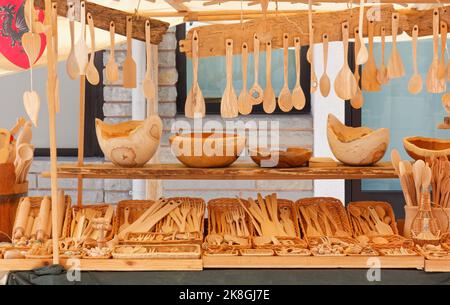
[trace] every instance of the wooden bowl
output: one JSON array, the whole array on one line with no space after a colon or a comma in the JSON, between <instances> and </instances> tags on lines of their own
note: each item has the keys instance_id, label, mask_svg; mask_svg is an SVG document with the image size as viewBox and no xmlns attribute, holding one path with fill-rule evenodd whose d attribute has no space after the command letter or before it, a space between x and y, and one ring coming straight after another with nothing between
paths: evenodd
<instances>
[{"instance_id":1,"label":"wooden bowl","mask_svg":"<svg viewBox=\"0 0 450 305\"><path fill-rule=\"evenodd\" d=\"M187 133L185 134L174 135L169 138L172 152L180 162L189 167L204 168L227 167L237 160L245 145L246 137L234 134L214 133Z\"/></svg>"},{"instance_id":2,"label":"wooden bowl","mask_svg":"<svg viewBox=\"0 0 450 305\"><path fill-rule=\"evenodd\" d=\"M403 143L405 150L409 156L416 160L420 159L425 161L425 157L426 158L434 156L434 157L445 156L450 160L450 139L441 139L421 137L408 137L403 139Z\"/></svg>"},{"instance_id":3,"label":"wooden bowl","mask_svg":"<svg viewBox=\"0 0 450 305\"><path fill-rule=\"evenodd\" d=\"M341 162L348 165L361 166L371 165L376 163L383 158L389 144L389 130L385 128L374 130L367 127L359 127L355 128L346 126L339 121L334 115L329 114L328 118L327 133L328 142L334 156Z\"/></svg>"},{"instance_id":4,"label":"wooden bowl","mask_svg":"<svg viewBox=\"0 0 450 305\"><path fill-rule=\"evenodd\" d=\"M290 147L285 150L272 150L264 148L249 149L250 156L253 161L259 166L264 167L276 167L280 168L295 167L305 166L313 154L311 150L299 147Z\"/></svg>"},{"instance_id":5,"label":"wooden bowl","mask_svg":"<svg viewBox=\"0 0 450 305\"><path fill-rule=\"evenodd\" d=\"M123 167L138 167L142 166L152 158L158 147L162 133L162 122L159 116L153 115L142 121L129 121L116 124L107 124L96 118L96 131L97 137L100 147L107 158L112 161L115 165Z\"/></svg>"}]
</instances>

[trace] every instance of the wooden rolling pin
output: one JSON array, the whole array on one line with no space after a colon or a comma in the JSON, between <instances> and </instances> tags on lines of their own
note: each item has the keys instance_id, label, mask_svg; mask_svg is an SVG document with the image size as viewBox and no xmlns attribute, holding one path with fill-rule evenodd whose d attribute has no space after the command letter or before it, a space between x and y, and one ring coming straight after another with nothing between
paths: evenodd
<instances>
[{"instance_id":1,"label":"wooden rolling pin","mask_svg":"<svg viewBox=\"0 0 450 305\"><path fill-rule=\"evenodd\" d=\"M31 215L29 215L27 221L27 223L24 235L25 236L28 238L30 237L32 230L34 222L34 217Z\"/></svg>"},{"instance_id":2,"label":"wooden rolling pin","mask_svg":"<svg viewBox=\"0 0 450 305\"><path fill-rule=\"evenodd\" d=\"M52 224L51 209L49 212L47 226L45 233L45 237L47 238L51 238L52 228Z\"/></svg>"},{"instance_id":3,"label":"wooden rolling pin","mask_svg":"<svg viewBox=\"0 0 450 305\"><path fill-rule=\"evenodd\" d=\"M45 238L45 236L49 219L51 203L50 199L46 196L42 200L41 204L38 217L38 223L36 227L36 238L37 240L41 240Z\"/></svg>"},{"instance_id":4,"label":"wooden rolling pin","mask_svg":"<svg viewBox=\"0 0 450 305\"><path fill-rule=\"evenodd\" d=\"M20 203L17 212L16 220L13 229L13 234L12 234L14 239L20 239L24 234L26 229L28 217L30 211L31 205L31 203L28 197L25 197Z\"/></svg>"}]
</instances>

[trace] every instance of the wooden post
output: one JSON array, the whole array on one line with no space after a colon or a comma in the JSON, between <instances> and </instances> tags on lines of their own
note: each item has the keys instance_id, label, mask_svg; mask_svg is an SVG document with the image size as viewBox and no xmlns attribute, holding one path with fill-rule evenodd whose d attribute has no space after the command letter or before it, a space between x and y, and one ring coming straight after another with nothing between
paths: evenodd
<instances>
[{"instance_id":1,"label":"wooden post","mask_svg":"<svg viewBox=\"0 0 450 305\"><path fill-rule=\"evenodd\" d=\"M158 85L158 45L152 45L151 55L152 63L152 69L151 74L156 88L155 93L153 100L147 100L147 116L155 114L158 114L158 89L157 91ZM146 191L147 195L147 199L156 200L162 196L162 180L147 180L147 189ZM159 147L158 150L150 161L151 164L159 164Z\"/></svg>"},{"instance_id":2,"label":"wooden post","mask_svg":"<svg viewBox=\"0 0 450 305\"><path fill-rule=\"evenodd\" d=\"M80 94L79 101L80 99L79 112L79 119L78 142L78 161L77 166L83 166L84 162L84 142L85 120L85 90L86 78L83 74L80 78ZM77 204L80 208L82 206L83 198L83 178L79 174L77 184Z\"/></svg>"}]
</instances>

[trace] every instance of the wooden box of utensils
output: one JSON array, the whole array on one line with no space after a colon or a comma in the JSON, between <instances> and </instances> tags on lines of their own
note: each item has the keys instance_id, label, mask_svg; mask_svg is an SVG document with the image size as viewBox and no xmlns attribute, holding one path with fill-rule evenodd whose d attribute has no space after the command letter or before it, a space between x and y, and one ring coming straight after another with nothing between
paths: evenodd
<instances>
[{"instance_id":1,"label":"wooden box of utensils","mask_svg":"<svg viewBox=\"0 0 450 305\"><path fill-rule=\"evenodd\" d=\"M120 242L129 244L136 243L152 244L165 243L196 243L201 244L203 240L204 225L205 203L203 199L190 197L176 197L164 199L169 202L180 202L174 209L169 209L165 212L159 214L160 219L151 220L156 221L155 225L147 232L137 232L131 231L126 233L123 240ZM135 221L148 209L156 203L152 201L121 201L118 205L118 211L117 215L119 227L119 233L125 228Z\"/></svg>"}]
</instances>

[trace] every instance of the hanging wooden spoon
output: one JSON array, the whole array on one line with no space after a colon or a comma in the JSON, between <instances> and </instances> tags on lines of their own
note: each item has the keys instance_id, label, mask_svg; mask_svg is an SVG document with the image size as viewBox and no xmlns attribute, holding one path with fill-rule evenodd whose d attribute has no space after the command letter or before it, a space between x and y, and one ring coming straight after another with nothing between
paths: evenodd
<instances>
[{"instance_id":1,"label":"hanging wooden spoon","mask_svg":"<svg viewBox=\"0 0 450 305\"><path fill-rule=\"evenodd\" d=\"M357 59L356 61L357 65L361 65L365 64L368 60L368 52L363 39L363 23L365 18L364 17L364 0L360 0L359 17L359 22L358 27L359 37L361 44L359 52L357 54Z\"/></svg>"},{"instance_id":2,"label":"hanging wooden spoon","mask_svg":"<svg viewBox=\"0 0 450 305\"><path fill-rule=\"evenodd\" d=\"M438 78L441 79L445 79L447 72L446 70L447 66L445 62L445 52L447 41L447 32L448 28L447 27L447 23L443 21L440 22L441 43L441 55L439 63L438 72Z\"/></svg>"},{"instance_id":3,"label":"hanging wooden spoon","mask_svg":"<svg viewBox=\"0 0 450 305\"><path fill-rule=\"evenodd\" d=\"M38 119L40 107L40 100L39 96L37 92L31 89L30 91L25 91L23 95L23 99L24 107L28 116L35 127L36 126L38 125Z\"/></svg>"},{"instance_id":4,"label":"hanging wooden spoon","mask_svg":"<svg viewBox=\"0 0 450 305\"><path fill-rule=\"evenodd\" d=\"M375 60L373 52L373 45L374 25L374 21L370 19L368 26L369 48L369 54L368 59L366 63L363 68L362 75L362 90L372 92L380 91L381 89L377 79L377 69Z\"/></svg>"},{"instance_id":5,"label":"hanging wooden spoon","mask_svg":"<svg viewBox=\"0 0 450 305\"><path fill-rule=\"evenodd\" d=\"M233 118L238 116L238 104L236 94L233 87L232 74L233 50L233 40L227 38L226 43L226 87L221 100L221 116L224 118Z\"/></svg>"},{"instance_id":6,"label":"hanging wooden spoon","mask_svg":"<svg viewBox=\"0 0 450 305\"><path fill-rule=\"evenodd\" d=\"M109 59L106 65L106 77L109 83L114 83L118 80L119 76L119 72L117 63L115 61L115 24L113 20L112 22L111 20L109 29L110 31L110 52Z\"/></svg>"},{"instance_id":7,"label":"hanging wooden spoon","mask_svg":"<svg viewBox=\"0 0 450 305\"><path fill-rule=\"evenodd\" d=\"M248 47L247 43L244 42L242 45L242 89L239 95L238 100L238 109L240 114L246 115L250 114L252 110L252 102L248 91L247 90L247 77L248 55Z\"/></svg>"},{"instance_id":8,"label":"hanging wooden spoon","mask_svg":"<svg viewBox=\"0 0 450 305\"><path fill-rule=\"evenodd\" d=\"M289 89L288 74L288 33L284 33L283 36L283 68L284 80L284 84L280 92L278 99L278 104L280 108L283 112L289 112L293 107L292 101L292 97L291 93Z\"/></svg>"},{"instance_id":9,"label":"hanging wooden spoon","mask_svg":"<svg viewBox=\"0 0 450 305\"><path fill-rule=\"evenodd\" d=\"M344 59L343 66L336 77L334 84L334 88L336 93L338 97L344 100L348 100L352 99L355 95L357 90L357 85L356 80L352 72L349 67L348 62L348 47L349 25L347 21L342 24L343 45L344 51Z\"/></svg>"},{"instance_id":10,"label":"hanging wooden spoon","mask_svg":"<svg viewBox=\"0 0 450 305\"><path fill-rule=\"evenodd\" d=\"M94 64L95 50L95 34L94 23L92 15L88 12L87 16L90 33L91 43L91 49L90 58L88 64L86 68L86 78L90 84L95 85L99 84L99 74Z\"/></svg>"},{"instance_id":11,"label":"hanging wooden spoon","mask_svg":"<svg viewBox=\"0 0 450 305\"><path fill-rule=\"evenodd\" d=\"M86 24L86 22L85 1L82 1L80 5L81 9L80 12L81 26L81 30L79 38L76 44L75 45L75 51L74 49L76 59L77 59L79 70L80 75L85 75L85 71L88 61L88 49L85 38Z\"/></svg>"},{"instance_id":12,"label":"hanging wooden spoon","mask_svg":"<svg viewBox=\"0 0 450 305\"><path fill-rule=\"evenodd\" d=\"M405 75L403 63L400 55L397 49L397 38L399 19L399 13L392 13L392 48L390 57L388 62L387 71L388 79L392 79L401 77Z\"/></svg>"},{"instance_id":13,"label":"hanging wooden spoon","mask_svg":"<svg viewBox=\"0 0 450 305\"><path fill-rule=\"evenodd\" d=\"M439 63L438 53L438 49L439 19L439 11L437 7L433 11L433 57L432 62L428 71L426 81L426 87L428 92L433 93L443 93L446 89L446 83L445 79L439 79L438 75Z\"/></svg>"},{"instance_id":14,"label":"hanging wooden spoon","mask_svg":"<svg viewBox=\"0 0 450 305\"><path fill-rule=\"evenodd\" d=\"M123 88L136 88L136 64L132 56L132 17L127 15L126 20L126 25L127 47L127 54L125 60L123 64Z\"/></svg>"},{"instance_id":15,"label":"hanging wooden spoon","mask_svg":"<svg viewBox=\"0 0 450 305\"><path fill-rule=\"evenodd\" d=\"M156 90L152 74L152 68L151 45L150 38L151 36L150 21L146 19L145 26L145 33L146 55L146 71L142 86L144 95L148 102L154 102Z\"/></svg>"},{"instance_id":16,"label":"hanging wooden spoon","mask_svg":"<svg viewBox=\"0 0 450 305\"><path fill-rule=\"evenodd\" d=\"M79 75L79 68L77 60L75 56L75 52L74 47L75 43L74 32L74 21L75 7L73 2L70 2L69 4L67 16L69 20L70 38L71 43L71 47L69 55L66 62L66 69L67 73L72 80L75 80Z\"/></svg>"},{"instance_id":17,"label":"hanging wooden spoon","mask_svg":"<svg viewBox=\"0 0 450 305\"><path fill-rule=\"evenodd\" d=\"M315 72L314 61L314 28L311 23L310 28L310 36L309 38L311 54L310 57L310 93L315 93L318 87L318 80Z\"/></svg>"},{"instance_id":18,"label":"hanging wooden spoon","mask_svg":"<svg viewBox=\"0 0 450 305\"><path fill-rule=\"evenodd\" d=\"M377 71L377 81L382 85L386 84L389 80L387 74L387 68L385 65L385 40L386 30L384 26L382 26L381 29L381 63L379 68Z\"/></svg>"},{"instance_id":19,"label":"hanging wooden spoon","mask_svg":"<svg viewBox=\"0 0 450 305\"><path fill-rule=\"evenodd\" d=\"M258 85L259 63L259 56L260 42L258 38L257 34L254 34L253 44L254 52L254 83L249 92L250 94L251 100L253 105L257 105L262 103L263 101L263 94L264 96L263 90L259 84Z\"/></svg>"},{"instance_id":20,"label":"hanging wooden spoon","mask_svg":"<svg viewBox=\"0 0 450 305\"><path fill-rule=\"evenodd\" d=\"M355 63L354 76L357 83L357 90L355 95L350 101L351 106L355 109L359 109L363 106L364 100L364 98L362 92L360 88L360 77L359 72L360 68L359 67L356 63L356 59L361 43L360 39L359 38L359 29L355 27L354 31L355 43L355 52L354 59Z\"/></svg>"},{"instance_id":21,"label":"hanging wooden spoon","mask_svg":"<svg viewBox=\"0 0 450 305\"><path fill-rule=\"evenodd\" d=\"M274 91L272 87L271 78L271 43L270 41L266 43L266 87L264 91L263 106L263 108L265 112L270 114L271 113L275 110L276 106L276 100Z\"/></svg>"},{"instance_id":22,"label":"hanging wooden spoon","mask_svg":"<svg viewBox=\"0 0 450 305\"><path fill-rule=\"evenodd\" d=\"M323 73L320 79L320 91L323 97L327 97L329 95L330 89L330 80L327 74L328 51L328 43L329 39L327 34L323 34L322 38L323 44L323 52L324 68Z\"/></svg>"},{"instance_id":23,"label":"hanging wooden spoon","mask_svg":"<svg viewBox=\"0 0 450 305\"><path fill-rule=\"evenodd\" d=\"M421 92L422 88L422 80L421 76L418 71L417 62L417 46L418 30L418 26L414 25L412 32L412 45L413 67L413 74L410 79L408 83L408 91L412 94L417 94Z\"/></svg>"},{"instance_id":24,"label":"hanging wooden spoon","mask_svg":"<svg viewBox=\"0 0 450 305\"><path fill-rule=\"evenodd\" d=\"M300 52L301 45L300 47L300 38L295 36L294 40L295 52L295 56L296 78L296 82L294 88L292 92L292 99L293 107L298 110L300 110L304 108L306 101L304 93L302 88L300 85L300 69L301 65Z\"/></svg>"}]
</instances>

